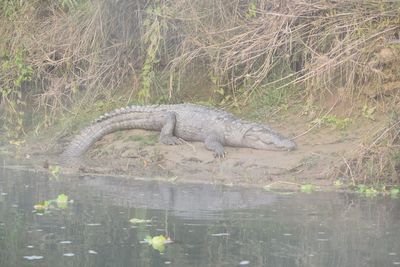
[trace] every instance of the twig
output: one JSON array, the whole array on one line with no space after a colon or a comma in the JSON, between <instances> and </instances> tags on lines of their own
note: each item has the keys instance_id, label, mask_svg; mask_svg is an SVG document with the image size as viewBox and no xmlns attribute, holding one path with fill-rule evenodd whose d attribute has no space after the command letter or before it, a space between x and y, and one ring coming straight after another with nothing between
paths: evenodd
<instances>
[{"instance_id":1,"label":"twig","mask_svg":"<svg viewBox=\"0 0 400 267\"><path fill-rule=\"evenodd\" d=\"M349 171L351 179L352 179L352 183L354 187L356 183L355 182L354 176L353 175L352 170L345 157L342 157L342 158L346 165Z\"/></svg>"}]
</instances>

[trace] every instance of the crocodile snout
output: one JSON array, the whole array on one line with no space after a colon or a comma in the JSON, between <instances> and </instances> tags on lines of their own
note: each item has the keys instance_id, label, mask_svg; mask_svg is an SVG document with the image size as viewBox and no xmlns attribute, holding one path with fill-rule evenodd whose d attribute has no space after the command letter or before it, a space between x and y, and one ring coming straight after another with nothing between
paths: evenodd
<instances>
[{"instance_id":1,"label":"crocodile snout","mask_svg":"<svg viewBox=\"0 0 400 267\"><path fill-rule=\"evenodd\" d=\"M286 149L289 151L291 151L296 150L297 146L295 142L293 140L287 139L283 139L285 140L281 140L280 144L277 145L280 147Z\"/></svg>"}]
</instances>

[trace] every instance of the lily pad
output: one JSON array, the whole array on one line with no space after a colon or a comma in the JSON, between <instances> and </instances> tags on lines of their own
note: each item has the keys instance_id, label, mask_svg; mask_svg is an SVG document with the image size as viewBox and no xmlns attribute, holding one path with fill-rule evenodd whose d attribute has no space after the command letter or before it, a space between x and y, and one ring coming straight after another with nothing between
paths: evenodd
<instances>
[{"instance_id":1,"label":"lily pad","mask_svg":"<svg viewBox=\"0 0 400 267\"><path fill-rule=\"evenodd\" d=\"M64 194L60 194L59 196L58 194L57 200L56 198L57 203L67 203L68 201L68 196Z\"/></svg>"},{"instance_id":2,"label":"lily pad","mask_svg":"<svg viewBox=\"0 0 400 267\"><path fill-rule=\"evenodd\" d=\"M40 202L34 205L34 209L38 212L42 213L52 207L56 207L60 209L64 209L67 208L69 202L68 200L68 196L64 194L60 194L57 198L58 199L47 200Z\"/></svg>"},{"instance_id":3,"label":"lily pad","mask_svg":"<svg viewBox=\"0 0 400 267\"><path fill-rule=\"evenodd\" d=\"M57 198L56 201L57 207L61 209L63 209L67 208L68 204L68 196L64 194L60 194Z\"/></svg>"},{"instance_id":4,"label":"lily pad","mask_svg":"<svg viewBox=\"0 0 400 267\"><path fill-rule=\"evenodd\" d=\"M163 252L165 249L165 245L172 242L169 237L166 237L162 235L158 235L160 236L153 236L155 237L148 236L143 240L154 248L153 249L160 251L158 252Z\"/></svg>"},{"instance_id":5,"label":"lily pad","mask_svg":"<svg viewBox=\"0 0 400 267\"><path fill-rule=\"evenodd\" d=\"M41 212L42 213L46 211L49 207L51 203L51 201L43 201L34 205L34 209L38 212Z\"/></svg>"}]
</instances>

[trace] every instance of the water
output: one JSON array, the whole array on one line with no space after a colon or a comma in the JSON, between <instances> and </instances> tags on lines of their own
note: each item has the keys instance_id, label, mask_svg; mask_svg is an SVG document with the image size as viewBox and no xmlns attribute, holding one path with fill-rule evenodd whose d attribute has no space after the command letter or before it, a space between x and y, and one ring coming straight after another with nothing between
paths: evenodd
<instances>
[{"instance_id":1,"label":"water","mask_svg":"<svg viewBox=\"0 0 400 267\"><path fill-rule=\"evenodd\" d=\"M57 179L47 174L37 174L30 172L0 169L0 267L27 266L168 266L392 266L400 265L400 200L385 198L361 198L356 195L325 193L281 195L258 190L241 189L200 185L175 185L156 182L132 181L107 177L67 177L61 176ZM63 209L54 208L42 215L35 212L33 206L41 201L54 198L63 193L75 201ZM170 237L173 243L165 244L163 253L143 241L147 235ZM152 220L150 222L135 224L129 222L131 218Z\"/></svg>"}]
</instances>

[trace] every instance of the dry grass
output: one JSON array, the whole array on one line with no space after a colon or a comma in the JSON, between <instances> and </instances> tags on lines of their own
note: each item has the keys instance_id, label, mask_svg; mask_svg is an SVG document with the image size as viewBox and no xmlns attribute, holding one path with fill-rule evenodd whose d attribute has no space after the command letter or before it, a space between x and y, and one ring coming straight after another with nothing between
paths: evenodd
<instances>
[{"instance_id":1,"label":"dry grass","mask_svg":"<svg viewBox=\"0 0 400 267\"><path fill-rule=\"evenodd\" d=\"M181 78L188 66L203 64L210 70L210 79L233 94L243 93L247 95L256 89L300 84L306 89L306 93L313 97L332 92L332 88L342 87L346 89L349 96L361 92L364 86L372 81L381 81L386 79L380 70L381 64L377 56L382 49L392 46L399 33L398 3L391 1L358 1L348 0L327 2L323 0L269 1L210 0L202 1L181 0L162 3L137 0L133 1L124 0L115 5L104 0L80 1L53 0L48 3L34 1L17 7L13 19L3 14L1 32L3 36L8 36L7 42L1 43L1 48L11 53L20 50L26 51L26 62L35 69L34 78L36 90L26 89L30 96L35 95L36 107L53 116L66 109L77 99L84 105L96 98L109 98L123 88L134 91L150 80L151 94L156 91L155 72L164 70L165 65L170 73L169 85L162 89L172 98L178 87ZM145 77L140 77L146 67L150 67ZM149 63L149 52L153 54Z\"/></svg>"},{"instance_id":2,"label":"dry grass","mask_svg":"<svg viewBox=\"0 0 400 267\"><path fill-rule=\"evenodd\" d=\"M0 16L3 25L0 30L3 36L8 36L7 42L1 44L2 51L12 54L18 51L25 51L25 64L33 67L34 71L33 83L27 84L21 89L30 100L36 110L44 111L48 117L53 118L61 112L68 111L72 101L82 106L92 103L95 98L111 98L127 81L135 79L135 68L141 64L140 42L134 42L133 39L140 31L138 7L133 4L122 6L114 6L106 1L71 1L71 6L65 7L55 0L45 4L41 1L33 1L25 5L20 6L16 12L17 18L12 18L5 16ZM135 84L131 83L128 90L136 90Z\"/></svg>"},{"instance_id":3,"label":"dry grass","mask_svg":"<svg viewBox=\"0 0 400 267\"><path fill-rule=\"evenodd\" d=\"M343 158L343 162L340 167L336 170L335 176L346 177L353 185L360 184L375 184L398 185L400 182L400 120L397 113L388 125L374 134L371 140L362 145L352 158L349 159Z\"/></svg>"},{"instance_id":4,"label":"dry grass","mask_svg":"<svg viewBox=\"0 0 400 267\"><path fill-rule=\"evenodd\" d=\"M197 1L187 0L165 1L125 0L114 1L100 0L42 0L22 1L0 0L0 66L7 60L12 64L16 54L23 55L23 64L33 70L31 77L18 86L12 82L22 75L17 67L0 68L0 89L9 88L13 93L8 95L1 91L2 105L6 106L4 114L20 114L10 118L21 121L21 110L39 113L42 120L37 128L48 126L65 113L77 115L95 107L91 103L110 103L120 96L119 104L127 104L131 102L160 100L173 102L179 99L181 81L195 69L210 70L207 77L235 101L245 105L250 98L255 92L266 96L271 88L275 90L287 86L298 88L299 92L312 102L327 94L335 95L339 98L358 98L362 93L378 102L398 92L400 53L400 2L380 0L343 0L337 1L315 0L250 0L211 0ZM348 167L359 169L368 161L383 169L389 168L397 138L391 139L392 127L382 137L363 149L359 161L348 162ZM382 142L394 144L385 148ZM367 179L372 174L359 174ZM398 107L398 100L389 103ZM389 151L383 154L380 149Z\"/></svg>"},{"instance_id":5,"label":"dry grass","mask_svg":"<svg viewBox=\"0 0 400 267\"><path fill-rule=\"evenodd\" d=\"M398 12L400 4L394 2L376 1L317 1L255 1L254 7L249 2L231 1L217 1L217 8L207 14L202 8L204 3L181 0L178 5L185 7L179 16L191 29L184 32L189 34L182 43L179 54L171 63L172 69L178 69L193 62L200 61L207 62L218 80L220 86L228 86L234 93L240 86L245 86L245 91L252 91L256 88L282 85L300 84L304 85L308 94L318 96L329 92L335 87L345 87L349 97L360 92L366 84L373 80L382 80L382 74L376 69L375 58L380 49L387 48L394 39L398 39L399 23Z\"/></svg>"}]
</instances>

